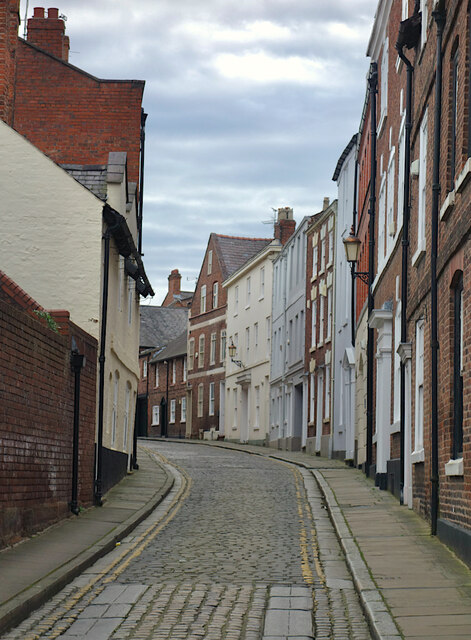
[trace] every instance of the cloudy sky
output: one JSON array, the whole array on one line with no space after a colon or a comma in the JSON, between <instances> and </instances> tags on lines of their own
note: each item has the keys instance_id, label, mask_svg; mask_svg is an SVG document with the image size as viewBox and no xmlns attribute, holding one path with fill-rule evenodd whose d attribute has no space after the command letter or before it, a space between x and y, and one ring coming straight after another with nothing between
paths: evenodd
<instances>
[{"instance_id":1,"label":"cloudy sky","mask_svg":"<svg viewBox=\"0 0 471 640\"><path fill-rule=\"evenodd\" d=\"M60 0L54 3L29 2L28 17L36 6L55 6L67 16L66 31L71 40L70 62L101 78L145 79L144 107L147 113L144 212L144 264L157 296L149 303L160 304L166 292L168 274L175 267L182 273L182 289L193 290L210 232L266 238L272 236L272 208L292 206L296 220L320 210L324 196L336 197L336 186L331 179L338 157L358 128L365 94L368 64L366 49L378 0L141 0L135 3L128 0ZM25 16L26 0L22 0L21 17Z\"/></svg>"}]
</instances>

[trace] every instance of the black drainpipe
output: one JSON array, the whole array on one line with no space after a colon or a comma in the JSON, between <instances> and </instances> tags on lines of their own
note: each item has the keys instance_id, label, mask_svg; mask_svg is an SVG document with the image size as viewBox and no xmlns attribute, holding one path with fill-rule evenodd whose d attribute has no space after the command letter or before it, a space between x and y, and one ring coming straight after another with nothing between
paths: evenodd
<instances>
[{"instance_id":1,"label":"black drainpipe","mask_svg":"<svg viewBox=\"0 0 471 640\"><path fill-rule=\"evenodd\" d=\"M438 238L439 216L440 174L440 145L442 86L442 37L446 18L443 3L441 1L438 7L432 14L437 26L435 97L434 126L433 174L432 195L431 226L431 378L431 507L431 534L436 536L437 528L439 497L438 440L438 351L439 347L438 336L438 298L437 275Z\"/></svg>"},{"instance_id":2,"label":"black drainpipe","mask_svg":"<svg viewBox=\"0 0 471 640\"><path fill-rule=\"evenodd\" d=\"M95 503L98 507L103 505L102 499L103 495L102 488L103 462L103 429L104 407L105 360L105 352L107 325L107 312L108 302L109 280L110 244L112 226L106 229L104 236L104 262L101 321L100 342L99 369L98 419L97 449L96 460L95 499ZM120 225L117 222L116 227Z\"/></svg>"},{"instance_id":3,"label":"black drainpipe","mask_svg":"<svg viewBox=\"0 0 471 640\"><path fill-rule=\"evenodd\" d=\"M402 251L401 296L401 344L407 343L407 310L408 276L409 235L410 213L410 163L411 147L410 143L412 123L412 92L413 66L403 52L403 47L398 39L396 46L399 56L407 68L406 105L405 135L404 176ZM401 358L400 373L400 503L404 504L404 478L405 440L405 413L406 409L405 402L406 385L405 374L405 364Z\"/></svg>"},{"instance_id":4,"label":"black drainpipe","mask_svg":"<svg viewBox=\"0 0 471 640\"><path fill-rule=\"evenodd\" d=\"M370 66L369 83L371 128L370 134L371 154L370 202L369 211L369 249L368 288L368 319L367 342L367 431L366 454L366 464L365 473L369 478L372 462L373 434L373 394L374 356L374 330L370 327L369 322L374 309L373 282L374 277L375 223L376 183L376 105L377 83L377 62L372 62Z\"/></svg>"},{"instance_id":5,"label":"black drainpipe","mask_svg":"<svg viewBox=\"0 0 471 640\"><path fill-rule=\"evenodd\" d=\"M82 368L85 366L85 356L79 353L77 346L72 336L72 348L70 358L71 367L74 374L74 407L73 430L73 445L72 468L72 493L71 500L69 504L71 510L75 515L79 515L80 509L78 503L78 474L79 452L79 431L80 409L80 376Z\"/></svg>"},{"instance_id":6,"label":"black drainpipe","mask_svg":"<svg viewBox=\"0 0 471 640\"><path fill-rule=\"evenodd\" d=\"M144 179L144 163L145 141L145 125L148 114L145 113L142 107L141 112L140 144L140 174L139 197L138 227L138 249L139 255L142 255L142 237L143 215L143 201Z\"/></svg>"}]
</instances>

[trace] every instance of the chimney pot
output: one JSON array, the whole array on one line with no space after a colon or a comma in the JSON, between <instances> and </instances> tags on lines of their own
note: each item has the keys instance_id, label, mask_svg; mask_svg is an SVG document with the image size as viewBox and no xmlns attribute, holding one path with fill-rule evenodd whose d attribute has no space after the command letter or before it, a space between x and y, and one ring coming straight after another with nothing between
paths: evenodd
<instances>
[{"instance_id":1,"label":"chimney pot","mask_svg":"<svg viewBox=\"0 0 471 640\"><path fill-rule=\"evenodd\" d=\"M34 10L33 17L36 18L44 18L45 16L45 9L42 7L35 7Z\"/></svg>"},{"instance_id":2,"label":"chimney pot","mask_svg":"<svg viewBox=\"0 0 471 640\"><path fill-rule=\"evenodd\" d=\"M58 8L49 8L48 11L48 19L58 19L59 17L59 12Z\"/></svg>"}]
</instances>

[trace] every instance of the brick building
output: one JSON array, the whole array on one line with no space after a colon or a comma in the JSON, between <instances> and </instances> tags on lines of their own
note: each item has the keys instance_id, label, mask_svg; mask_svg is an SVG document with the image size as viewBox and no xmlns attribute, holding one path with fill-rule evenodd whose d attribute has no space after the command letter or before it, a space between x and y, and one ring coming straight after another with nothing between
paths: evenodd
<instances>
[{"instance_id":1,"label":"brick building","mask_svg":"<svg viewBox=\"0 0 471 640\"><path fill-rule=\"evenodd\" d=\"M167 373L165 358L160 361L160 357L168 348L169 366L169 399L180 400L185 394L180 386L186 389L186 381L183 385L183 373L186 368L186 342L188 319L188 308L172 307L140 306L140 336L138 402L136 417L136 428L139 436L160 435L165 435L165 424L163 434L160 405L162 398L167 399L167 389L166 385ZM178 391L177 395L173 395L174 391ZM171 382L174 378L176 383Z\"/></svg>"},{"instance_id":2,"label":"brick building","mask_svg":"<svg viewBox=\"0 0 471 640\"><path fill-rule=\"evenodd\" d=\"M88 506L93 502L94 477L97 341L70 321L69 313L65 311L47 312L4 273L0 271L0 376L2 383L0 392L0 548L13 543L46 527L70 513L70 504L76 499L75 507ZM79 433L77 495L72 494L72 477L75 375L71 367L72 350L85 357L85 363L80 372L80 406L78 416Z\"/></svg>"},{"instance_id":3,"label":"brick building","mask_svg":"<svg viewBox=\"0 0 471 640\"><path fill-rule=\"evenodd\" d=\"M332 455L333 436L332 419L334 344L334 299L335 294L334 279L337 201L330 204L326 197L323 210L311 218L306 229L306 274L305 278L306 294L305 341L304 364L305 370L308 374L307 383L308 415L306 451L328 457Z\"/></svg>"},{"instance_id":4,"label":"brick building","mask_svg":"<svg viewBox=\"0 0 471 640\"><path fill-rule=\"evenodd\" d=\"M200 437L204 431L218 431L224 420L225 375L226 331L226 293L221 283L270 242L270 239L261 239L226 236L213 233L210 236L190 309L188 345L188 377L186 437Z\"/></svg>"},{"instance_id":5,"label":"brick building","mask_svg":"<svg viewBox=\"0 0 471 640\"><path fill-rule=\"evenodd\" d=\"M193 296L193 292L181 290L181 275L177 269L173 269L168 278L169 283L168 287L168 291L162 303L162 307L175 307L186 308L190 307Z\"/></svg>"}]
</instances>

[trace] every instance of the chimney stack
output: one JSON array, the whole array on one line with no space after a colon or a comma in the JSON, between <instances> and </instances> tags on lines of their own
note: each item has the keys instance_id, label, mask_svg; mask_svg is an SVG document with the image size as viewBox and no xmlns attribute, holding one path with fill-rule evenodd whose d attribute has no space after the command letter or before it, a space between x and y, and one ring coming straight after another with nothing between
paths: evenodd
<instances>
[{"instance_id":1,"label":"chimney stack","mask_svg":"<svg viewBox=\"0 0 471 640\"><path fill-rule=\"evenodd\" d=\"M323 202L323 209L321 210L325 211L329 206L330 202L329 197L324 197Z\"/></svg>"},{"instance_id":2,"label":"chimney stack","mask_svg":"<svg viewBox=\"0 0 471 640\"><path fill-rule=\"evenodd\" d=\"M162 304L162 306L166 307L172 305L175 301L175 296L181 295L181 275L178 269L173 269L168 277L168 291Z\"/></svg>"},{"instance_id":3,"label":"chimney stack","mask_svg":"<svg viewBox=\"0 0 471 640\"><path fill-rule=\"evenodd\" d=\"M274 226L274 238L280 240L281 244L285 245L288 240L294 232L297 224L293 218L293 209L290 207L281 207L283 208L278 208L277 221Z\"/></svg>"},{"instance_id":4,"label":"chimney stack","mask_svg":"<svg viewBox=\"0 0 471 640\"><path fill-rule=\"evenodd\" d=\"M35 7L33 17L28 20L27 39L28 42L61 59L68 62L70 44L68 36L65 36L65 24L63 19L59 18L59 10L56 8L49 8L46 16L44 7Z\"/></svg>"},{"instance_id":5,"label":"chimney stack","mask_svg":"<svg viewBox=\"0 0 471 640\"><path fill-rule=\"evenodd\" d=\"M13 118L14 87L15 69L15 58L18 39L18 30L20 21L19 10L19 0L4 0L0 6L0 42L0 119L11 126Z\"/></svg>"}]
</instances>

